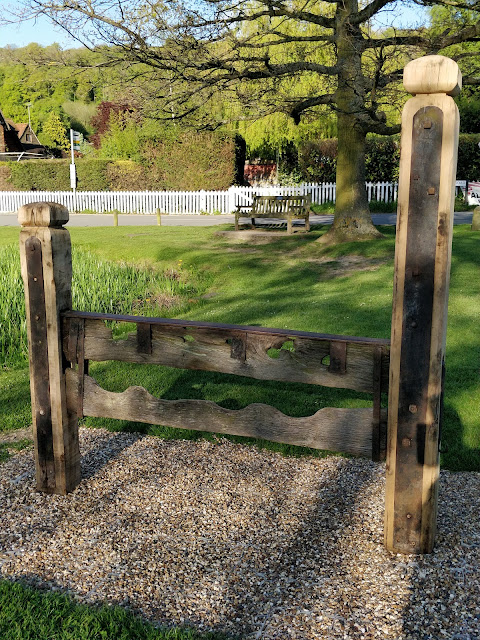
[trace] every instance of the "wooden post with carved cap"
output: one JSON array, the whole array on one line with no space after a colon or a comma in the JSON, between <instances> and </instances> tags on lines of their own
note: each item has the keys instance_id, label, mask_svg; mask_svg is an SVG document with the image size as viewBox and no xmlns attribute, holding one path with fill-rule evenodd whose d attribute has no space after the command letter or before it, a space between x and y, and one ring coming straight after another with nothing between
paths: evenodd
<instances>
[{"instance_id":1,"label":"wooden post with carved cap","mask_svg":"<svg viewBox=\"0 0 480 640\"><path fill-rule=\"evenodd\" d=\"M62 349L60 313L71 309L71 283L72 275L70 233L62 227L69 219L68 209L55 203L32 203L19 208L18 218L21 225L20 240L21 267L25 290L27 326L29 349L30 378L36 471L36 489L48 493L64 494L74 489L80 480L80 463L77 416L66 408L65 366Z\"/></svg>"},{"instance_id":2,"label":"wooden post with carved cap","mask_svg":"<svg viewBox=\"0 0 480 640\"><path fill-rule=\"evenodd\" d=\"M430 553L433 548L436 526L440 435L447 312L459 124L458 110L451 96L457 95L461 87L461 75L455 61L441 56L428 56L409 62L404 71L404 86L414 97L407 101L403 111L392 322L388 418L387 469L385 522L385 544L390 551L403 553Z\"/></svg>"}]
</instances>

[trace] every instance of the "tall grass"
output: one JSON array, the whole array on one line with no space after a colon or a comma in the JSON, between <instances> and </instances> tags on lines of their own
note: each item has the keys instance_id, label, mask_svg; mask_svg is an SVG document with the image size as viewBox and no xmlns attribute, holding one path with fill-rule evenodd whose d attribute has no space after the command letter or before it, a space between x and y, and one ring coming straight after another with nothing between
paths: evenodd
<instances>
[{"instance_id":1,"label":"tall grass","mask_svg":"<svg viewBox=\"0 0 480 640\"><path fill-rule=\"evenodd\" d=\"M72 292L74 308L86 311L94 311L102 313L127 314L159 317L169 315L170 309L178 310L188 297L196 294L195 276L182 267L182 261L178 261L175 265L162 273L149 267L142 267L110 262L84 250L74 249L72 254L73 270ZM0 365L4 367L25 362L28 353L23 282L21 278L19 252L16 246L0 247Z\"/></svg>"},{"instance_id":2,"label":"tall grass","mask_svg":"<svg viewBox=\"0 0 480 640\"><path fill-rule=\"evenodd\" d=\"M20 270L20 264L18 247L14 245L0 248L0 365L5 366L24 361L28 353L24 294L24 290Z\"/></svg>"}]
</instances>

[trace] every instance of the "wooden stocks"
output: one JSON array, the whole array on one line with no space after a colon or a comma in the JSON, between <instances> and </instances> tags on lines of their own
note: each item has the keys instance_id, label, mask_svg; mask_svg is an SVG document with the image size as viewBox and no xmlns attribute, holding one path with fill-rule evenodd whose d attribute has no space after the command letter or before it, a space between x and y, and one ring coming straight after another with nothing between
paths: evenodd
<instances>
[{"instance_id":1,"label":"wooden stocks","mask_svg":"<svg viewBox=\"0 0 480 640\"><path fill-rule=\"evenodd\" d=\"M461 87L461 75L455 62L442 56L428 56L410 62L404 69L404 87L415 96L407 102L403 111L392 323L389 389L385 531L385 546L393 552L410 553L430 553L433 548L436 525L441 410L448 296L459 124L458 110L451 96L457 94Z\"/></svg>"},{"instance_id":2,"label":"wooden stocks","mask_svg":"<svg viewBox=\"0 0 480 640\"><path fill-rule=\"evenodd\" d=\"M22 229L20 235L21 266L25 289L33 425L35 452L37 490L49 493L64 494L74 489L80 480L80 460L78 440L78 426L76 414L67 411L66 402L65 371L62 351L60 313L71 308L71 280L72 276L70 234L63 226L69 219L68 211L63 206L52 203L35 203L20 207L18 216Z\"/></svg>"}]
</instances>

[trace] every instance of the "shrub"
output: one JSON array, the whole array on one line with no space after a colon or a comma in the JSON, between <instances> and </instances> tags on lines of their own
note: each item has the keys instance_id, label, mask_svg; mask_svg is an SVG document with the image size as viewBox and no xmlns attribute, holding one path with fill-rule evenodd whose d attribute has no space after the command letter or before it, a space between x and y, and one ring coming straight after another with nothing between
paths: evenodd
<instances>
[{"instance_id":1,"label":"shrub","mask_svg":"<svg viewBox=\"0 0 480 640\"><path fill-rule=\"evenodd\" d=\"M132 161L126 160L118 160L107 164L106 174L109 187L112 190L126 190L130 191L139 190L145 190L147 182L145 168L141 165Z\"/></svg>"},{"instance_id":2,"label":"shrub","mask_svg":"<svg viewBox=\"0 0 480 640\"><path fill-rule=\"evenodd\" d=\"M457 178L461 180L480 181L480 149L478 145L480 141L480 134L460 134L459 139L459 148L457 170Z\"/></svg>"},{"instance_id":3,"label":"shrub","mask_svg":"<svg viewBox=\"0 0 480 640\"><path fill-rule=\"evenodd\" d=\"M30 160L22 162L12 162L6 163L6 168L10 173L9 185L6 180L0 182L0 189L5 190L15 189L22 190L28 190L65 191L70 189L69 161L65 159L58 160ZM97 159L77 159L76 164L79 190L105 190L109 188L106 172L108 161Z\"/></svg>"},{"instance_id":4,"label":"shrub","mask_svg":"<svg viewBox=\"0 0 480 640\"><path fill-rule=\"evenodd\" d=\"M231 136L221 136L215 133L201 133L189 132L181 135L177 140L168 139L157 143L151 142L147 144L143 152L143 164L148 167L148 188L155 190L161 189L194 190L204 189L213 190L226 189L234 183L238 173L236 169L236 161L237 153L235 139Z\"/></svg>"},{"instance_id":5,"label":"shrub","mask_svg":"<svg viewBox=\"0 0 480 640\"><path fill-rule=\"evenodd\" d=\"M317 141L309 141L300 146L299 153L299 168L304 180L308 182L334 182L336 169L337 143L337 139L326 139Z\"/></svg>"},{"instance_id":6,"label":"shrub","mask_svg":"<svg viewBox=\"0 0 480 640\"><path fill-rule=\"evenodd\" d=\"M299 151L299 167L304 180L310 182L334 182L336 177L336 162L338 147L336 138L316 141L310 141L303 144ZM393 137L375 138L367 138L366 147L366 180L374 182L393 181L398 180L399 150L399 144L397 138Z\"/></svg>"},{"instance_id":7,"label":"shrub","mask_svg":"<svg viewBox=\"0 0 480 640\"><path fill-rule=\"evenodd\" d=\"M211 133L191 133L181 135L177 140L164 138L161 142L150 141L144 146L142 163L132 161L85 157L76 159L78 190L84 191L121 190L161 190L165 189L186 190L207 190L226 189L233 184L242 182L245 157L245 146L243 138ZM0 163L0 190L70 191L69 158L54 160L34 160Z\"/></svg>"},{"instance_id":8,"label":"shrub","mask_svg":"<svg viewBox=\"0 0 480 640\"><path fill-rule=\"evenodd\" d=\"M77 186L79 190L86 191L101 191L110 189L107 174L108 168L110 161L102 159L83 159L81 158L76 160L78 184Z\"/></svg>"}]
</instances>

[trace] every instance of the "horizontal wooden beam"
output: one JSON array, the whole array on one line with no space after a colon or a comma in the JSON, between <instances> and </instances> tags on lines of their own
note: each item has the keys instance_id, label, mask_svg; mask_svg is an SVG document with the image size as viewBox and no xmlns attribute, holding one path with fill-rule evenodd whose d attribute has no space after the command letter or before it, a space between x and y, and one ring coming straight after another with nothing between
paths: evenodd
<instances>
[{"instance_id":1,"label":"horizontal wooden beam","mask_svg":"<svg viewBox=\"0 0 480 640\"><path fill-rule=\"evenodd\" d=\"M67 359L75 363L74 343L70 340L70 324L80 318L84 320L85 330L84 356L87 360L98 361L114 360L135 363L159 364L184 369L215 371L258 379L305 383L374 393L375 349L382 349L381 366L382 388L388 389L389 341L383 340L244 326L162 319L69 312L64 318L64 349ZM125 321L136 324L136 332L121 340L112 339L112 330L105 325L105 320Z\"/></svg>"},{"instance_id":2,"label":"horizontal wooden beam","mask_svg":"<svg viewBox=\"0 0 480 640\"><path fill-rule=\"evenodd\" d=\"M183 319L176 319L125 315L89 312L73 310L69 310L61 314L64 319L77 318L88 320L96 320L120 322L136 324L147 324L161 326L175 326L197 328L228 329L232 330L245 331L249 333L276 335L283 335L287 334L293 337L304 337L322 340L331 340L347 342L353 342L371 345L381 345L387 347L390 345L390 339L384 339L330 334L275 328L268 328L252 325L240 325L187 320Z\"/></svg>"},{"instance_id":3,"label":"horizontal wooden beam","mask_svg":"<svg viewBox=\"0 0 480 640\"><path fill-rule=\"evenodd\" d=\"M83 408L85 416L111 418L210 432L258 438L272 441L318 449L342 452L359 456L372 457L372 409L351 409L325 408L308 417L291 417L270 406L263 404L252 404L241 410L232 410L221 407L213 402L202 400L164 400L155 398L142 387L131 387L122 393L116 393L104 390L90 376L84 376L83 395ZM67 372L67 403L76 408L79 385L78 372L70 368Z\"/></svg>"}]
</instances>

